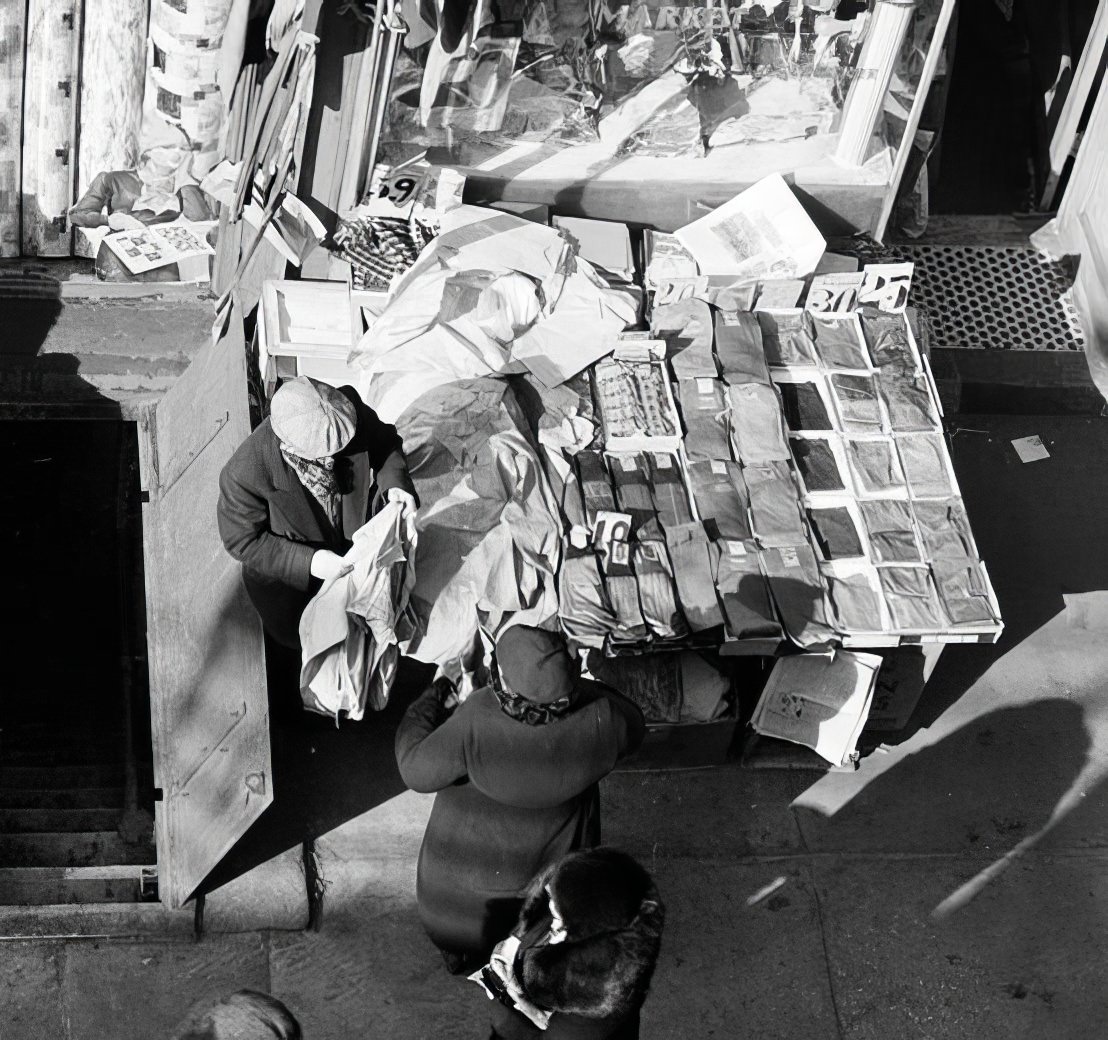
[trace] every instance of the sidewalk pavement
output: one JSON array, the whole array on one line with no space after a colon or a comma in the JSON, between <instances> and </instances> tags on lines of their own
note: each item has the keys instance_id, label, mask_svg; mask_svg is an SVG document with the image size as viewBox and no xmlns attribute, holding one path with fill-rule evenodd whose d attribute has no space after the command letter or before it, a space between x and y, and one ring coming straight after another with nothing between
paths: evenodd
<instances>
[{"instance_id":1,"label":"sidewalk pavement","mask_svg":"<svg viewBox=\"0 0 1108 1040\"><path fill-rule=\"evenodd\" d=\"M1095 418L959 417L954 441L954 459L980 549L997 589L1008 627L999 645L948 647L909 727L850 773L744 768L735 762L713 769L616 774L603 786L605 838L638 855L654 872L669 909L663 953L643 1018L643 1040L756 1037L760 1040L1086 1040L1101 1035L1108 1010L1108 701L1108 423ZM297 904L299 859L295 851L209 897L206 936L193 942L190 916L137 907L131 937L55 936L0 941L0 1036L14 1040L154 1040L165 1036L193 1001L248 986L273 992L300 1016L307 1040L480 1038L486 1036L484 997L475 985L450 977L420 930L414 906L415 859L431 799L404 792L322 836L317 843L327 890L322 931L293 930L305 916ZM73 931L126 930L121 910L72 914ZM1052 459L1022 465L1008 441L1034 432L1042 435ZM287 928L264 928L248 908L262 905ZM775 882L780 887L752 906L751 898Z\"/></svg>"}]
</instances>

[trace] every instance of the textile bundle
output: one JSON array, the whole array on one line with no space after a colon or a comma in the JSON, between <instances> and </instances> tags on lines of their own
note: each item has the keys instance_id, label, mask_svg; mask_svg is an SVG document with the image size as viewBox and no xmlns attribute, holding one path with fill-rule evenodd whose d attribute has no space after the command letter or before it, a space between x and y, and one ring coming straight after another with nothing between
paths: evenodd
<instances>
[{"instance_id":1,"label":"textile bundle","mask_svg":"<svg viewBox=\"0 0 1108 1040\"><path fill-rule=\"evenodd\" d=\"M414 581L410 560L415 546L407 534L400 504L391 502L353 535L353 545L343 560L352 565L352 571L325 584L304 610L300 624L303 658L300 683L304 707L321 714L358 720L362 718L367 705L380 711L386 704L398 667L401 646L414 636L418 627L408 604Z\"/></svg>"},{"instance_id":2,"label":"textile bundle","mask_svg":"<svg viewBox=\"0 0 1108 1040\"><path fill-rule=\"evenodd\" d=\"M540 626L556 619L562 526L557 503L523 413L511 387L500 377L528 374L536 393L544 395L612 349L608 343L636 317L636 303L629 294L610 289L557 231L507 215L464 205L444 213L439 235L393 288L385 309L349 359L361 397L400 431L413 480L422 503L412 603L422 628L404 652L457 671L459 659L468 659L482 627L492 637L510 622Z\"/></svg>"}]
</instances>

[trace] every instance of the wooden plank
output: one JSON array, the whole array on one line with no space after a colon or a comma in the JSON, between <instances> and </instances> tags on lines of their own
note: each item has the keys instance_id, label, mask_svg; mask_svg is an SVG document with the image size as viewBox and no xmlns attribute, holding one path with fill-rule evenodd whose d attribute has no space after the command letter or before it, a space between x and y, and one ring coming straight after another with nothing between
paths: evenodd
<instances>
[{"instance_id":1,"label":"wooden plank","mask_svg":"<svg viewBox=\"0 0 1108 1040\"><path fill-rule=\"evenodd\" d=\"M0 0L0 256L19 256L22 250L20 238L20 220L22 173L21 146L23 107L24 33L27 0Z\"/></svg>"},{"instance_id":2,"label":"wooden plank","mask_svg":"<svg viewBox=\"0 0 1108 1040\"><path fill-rule=\"evenodd\" d=\"M84 193L95 176L101 172L135 168L138 162L145 76L147 17L147 0L84 0L83 37L80 68L80 123L78 130L77 197ZM85 239L77 235L76 250L83 255L93 255Z\"/></svg>"},{"instance_id":3,"label":"wooden plank","mask_svg":"<svg viewBox=\"0 0 1108 1040\"><path fill-rule=\"evenodd\" d=\"M70 255L72 235L66 212L74 202L74 182L76 135L76 111L79 98L78 63L82 10L79 0L28 0L24 109L22 242L26 255Z\"/></svg>"},{"instance_id":4,"label":"wooden plank","mask_svg":"<svg viewBox=\"0 0 1108 1040\"><path fill-rule=\"evenodd\" d=\"M239 567L222 547L214 521L220 469L249 432L245 355L241 309L234 307L226 338L205 346L188 371L156 407L144 430L154 444L141 458L150 469L143 476L151 496L143 511L155 782L164 794L156 806L156 832L162 902L179 908L273 800L267 699L261 625L243 589Z\"/></svg>"}]
</instances>

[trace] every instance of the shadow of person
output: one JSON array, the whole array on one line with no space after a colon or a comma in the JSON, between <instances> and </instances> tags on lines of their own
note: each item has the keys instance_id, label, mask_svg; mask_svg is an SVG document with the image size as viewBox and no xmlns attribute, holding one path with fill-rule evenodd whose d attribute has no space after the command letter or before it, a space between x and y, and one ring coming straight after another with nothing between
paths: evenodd
<instances>
[{"instance_id":1,"label":"shadow of person","mask_svg":"<svg viewBox=\"0 0 1108 1040\"><path fill-rule=\"evenodd\" d=\"M1080 706L1060 698L1049 698L1018 706L1001 708L980 716L936 743L908 755L867 782L864 770L843 779L846 788L859 787L840 808L828 812L818 791L807 792L796 801L796 814L809 848L822 851L883 852L962 852L999 858L1023 840L1040 832L1049 822L1056 807L1086 769L1091 745Z\"/></svg>"},{"instance_id":2,"label":"shadow of person","mask_svg":"<svg viewBox=\"0 0 1108 1040\"><path fill-rule=\"evenodd\" d=\"M1079 855L1090 842L1104 847L1106 790L1080 707L1065 699L1049 698L988 712L934 744L904 758L866 783L864 771L806 791L793 803L807 851L821 857L815 871L835 970L843 981L840 1010L848 1022L867 1015L866 1029L874 1035L918 1036L920 1023L942 1017L944 1036L963 1035L963 1028L978 1029L987 1013L990 1036L1093 1036L1091 1022L1103 1017L1106 974L1100 928L1105 890L1100 854ZM887 966L857 977L860 964ZM854 792L842 806L832 804L845 789Z\"/></svg>"}]
</instances>

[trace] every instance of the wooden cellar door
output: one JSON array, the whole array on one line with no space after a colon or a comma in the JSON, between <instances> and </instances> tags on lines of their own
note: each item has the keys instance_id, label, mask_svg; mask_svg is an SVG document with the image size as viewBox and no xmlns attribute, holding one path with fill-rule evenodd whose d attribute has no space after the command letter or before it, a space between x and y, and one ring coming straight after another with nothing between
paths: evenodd
<instances>
[{"instance_id":1,"label":"wooden cellar door","mask_svg":"<svg viewBox=\"0 0 1108 1040\"><path fill-rule=\"evenodd\" d=\"M226 336L198 353L180 380L140 420L143 484L150 500L143 507L144 547L155 786L162 791L155 812L160 898L173 909L182 905L273 800L265 668L261 624L244 591L239 567L223 549L216 527L217 482L223 465L249 433L246 362L240 314L236 306Z\"/></svg>"}]
</instances>

